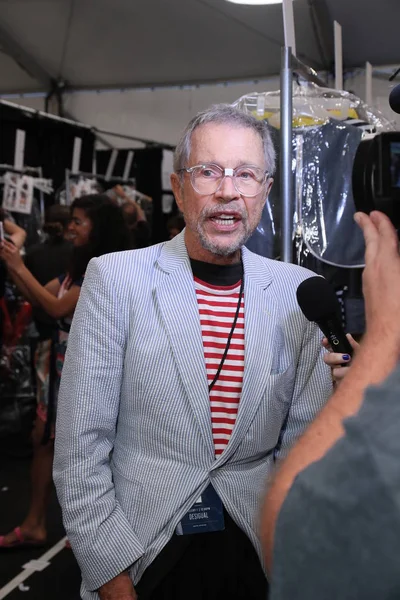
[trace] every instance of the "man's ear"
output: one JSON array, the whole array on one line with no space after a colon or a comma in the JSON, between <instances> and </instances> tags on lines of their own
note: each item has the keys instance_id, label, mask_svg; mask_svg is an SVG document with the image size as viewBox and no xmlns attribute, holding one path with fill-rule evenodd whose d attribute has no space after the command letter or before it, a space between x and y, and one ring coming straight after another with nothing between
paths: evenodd
<instances>
[{"instance_id":1,"label":"man's ear","mask_svg":"<svg viewBox=\"0 0 400 600\"><path fill-rule=\"evenodd\" d=\"M272 186L274 182L274 179L272 178L271 177L268 181L266 191L266 199L267 199L271 190Z\"/></svg>"},{"instance_id":2,"label":"man's ear","mask_svg":"<svg viewBox=\"0 0 400 600\"><path fill-rule=\"evenodd\" d=\"M183 214L183 187L182 182L180 178L176 173L172 173L170 177L171 185L174 196L179 209Z\"/></svg>"}]
</instances>

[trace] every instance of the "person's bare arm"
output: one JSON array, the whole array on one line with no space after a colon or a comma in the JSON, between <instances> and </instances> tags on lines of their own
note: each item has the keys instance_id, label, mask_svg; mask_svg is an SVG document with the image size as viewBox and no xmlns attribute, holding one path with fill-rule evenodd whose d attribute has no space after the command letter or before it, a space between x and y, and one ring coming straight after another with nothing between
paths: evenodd
<instances>
[{"instance_id":1,"label":"person's bare arm","mask_svg":"<svg viewBox=\"0 0 400 600\"><path fill-rule=\"evenodd\" d=\"M294 481L295 477L309 465L323 457L326 453L344 433L343 420L357 413L361 405L365 389L369 385L383 381L396 365L399 351L398 347L382 340L378 346L373 339L371 343L366 339L359 352L349 373L313 423L293 448L277 473L268 493L263 512L262 526L264 547L267 565L271 569L274 530L277 517L288 492Z\"/></svg>"},{"instance_id":2,"label":"person's bare arm","mask_svg":"<svg viewBox=\"0 0 400 600\"><path fill-rule=\"evenodd\" d=\"M135 592L134 587L128 573L127 572L123 572L99 588L98 592L101 600L137 600L137 596Z\"/></svg>"},{"instance_id":3,"label":"person's bare arm","mask_svg":"<svg viewBox=\"0 0 400 600\"><path fill-rule=\"evenodd\" d=\"M17 275L37 304L46 311L48 315L56 319L62 318L73 314L80 295L80 286L76 285L72 285L62 298L57 298L36 280L25 266L18 271Z\"/></svg>"},{"instance_id":4,"label":"person's bare arm","mask_svg":"<svg viewBox=\"0 0 400 600\"><path fill-rule=\"evenodd\" d=\"M24 229L20 227L11 221L6 218L3 223L5 233L7 234L18 249L22 248L25 242L26 237L26 233Z\"/></svg>"},{"instance_id":5,"label":"person's bare arm","mask_svg":"<svg viewBox=\"0 0 400 600\"><path fill-rule=\"evenodd\" d=\"M31 293L28 288L24 283L22 279L14 272L10 271L10 275L15 284L20 292L24 297L27 300L34 306L40 306L39 302L36 299ZM59 280L56 278L47 283L44 287L46 290L54 296L57 297L60 286Z\"/></svg>"},{"instance_id":6,"label":"person's bare arm","mask_svg":"<svg viewBox=\"0 0 400 600\"><path fill-rule=\"evenodd\" d=\"M262 521L262 536L267 566L271 569L275 526L278 515L285 498L297 475L312 463L322 458L344 433L343 420L357 413L361 405L366 387L383 381L396 365L400 355L400 327L395 325L394 316L400 312L400 259L398 251L397 235L389 220L383 214L375 212L369 217L363 214L357 216L357 220L363 230L366 242L366 266L363 277L363 284L366 306L367 332L350 371L320 414L293 448L277 473L269 489L263 510Z\"/></svg>"},{"instance_id":7,"label":"person's bare arm","mask_svg":"<svg viewBox=\"0 0 400 600\"><path fill-rule=\"evenodd\" d=\"M0 251L0 256L5 262L11 275L16 277L16 282L22 293L26 293L35 303L41 307L52 317L56 319L71 315L74 311L79 298L80 290L79 286L73 285L62 298L55 297L51 291L42 286L30 272L25 265L16 247L5 240Z\"/></svg>"},{"instance_id":8,"label":"person's bare arm","mask_svg":"<svg viewBox=\"0 0 400 600\"><path fill-rule=\"evenodd\" d=\"M57 297L61 286L59 278L55 278L51 280L44 286L45 289L55 297Z\"/></svg>"},{"instance_id":9,"label":"person's bare arm","mask_svg":"<svg viewBox=\"0 0 400 600\"><path fill-rule=\"evenodd\" d=\"M22 295L32 306L39 306L38 302L36 300L24 283L22 279L19 278L15 272L9 270L9 274L12 280L15 284Z\"/></svg>"}]
</instances>

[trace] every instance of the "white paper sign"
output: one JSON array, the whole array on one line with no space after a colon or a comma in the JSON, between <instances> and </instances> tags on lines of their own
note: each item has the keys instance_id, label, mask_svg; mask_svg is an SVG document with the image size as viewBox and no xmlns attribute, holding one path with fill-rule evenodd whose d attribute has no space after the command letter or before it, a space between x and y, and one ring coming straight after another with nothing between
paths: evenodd
<instances>
[{"instance_id":1,"label":"white paper sign","mask_svg":"<svg viewBox=\"0 0 400 600\"><path fill-rule=\"evenodd\" d=\"M33 195L33 178L29 176L12 173L6 173L4 176L3 203L3 208L8 211L16 212L24 214L30 214L32 209Z\"/></svg>"},{"instance_id":2,"label":"white paper sign","mask_svg":"<svg viewBox=\"0 0 400 600\"><path fill-rule=\"evenodd\" d=\"M71 202L75 199L87 195L98 193L98 185L97 180L81 177L76 181L70 181L70 198Z\"/></svg>"}]
</instances>

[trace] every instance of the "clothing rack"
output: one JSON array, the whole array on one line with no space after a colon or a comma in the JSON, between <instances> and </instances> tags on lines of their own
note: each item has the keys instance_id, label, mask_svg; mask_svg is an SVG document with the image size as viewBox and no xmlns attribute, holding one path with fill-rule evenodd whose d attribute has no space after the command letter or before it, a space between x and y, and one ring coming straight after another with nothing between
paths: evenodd
<instances>
[{"instance_id":1,"label":"clothing rack","mask_svg":"<svg viewBox=\"0 0 400 600\"><path fill-rule=\"evenodd\" d=\"M33 173L35 173L41 177L42 177L42 168L40 167L30 167L28 166L21 169L15 168L14 166L7 164L0 164L0 169L4 171L9 171L20 174Z\"/></svg>"},{"instance_id":2,"label":"clothing rack","mask_svg":"<svg viewBox=\"0 0 400 600\"><path fill-rule=\"evenodd\" d=\"M66 172L71 176L80 176L89 178L94 179L98 181L117 183L124 184L134 184L136 181L132 178L127 178L112 176L108 178L104 175L101 175L93 172L89 173L90 172L77 171L73 172L67 168Z\"/></svg>"},{"instance_id":3,"label":"clothing rack","mask_svg":"<svg viewBox=\"0 0 400 600\"><path fill-rule=\"evenodd\" d=\"M67 204L70 205L71 203L69 195L69 182L71 177L82 177L93 180L99 183L109 183L117 185L129 185L136 186L136 181L132 178L126 178L114 176L108 177L94 173L79 171L73 172L66 168L66 192ZM134 192L137 197L144 200L151 201L151 198L147 195L135 189Z\"/></svg>"},{"instance_id":4,"label":"clothing rack","mask_svg":"<svg viewBox=\"0 0 400 600\"><path fill-rule=\"evenodd\" d=\"M20 169L16 168L12 165L6 164L0 164L0 170L4 172L11 172L23 175L24 174L36 174L38 178L42 178L43 174L42 167L35 167L25 166ZM39 190L40 195L39 198L39 206L42 219L44 222L45 214L45 208L44 195L42 190Z\"/></svg>"}]
</instances>

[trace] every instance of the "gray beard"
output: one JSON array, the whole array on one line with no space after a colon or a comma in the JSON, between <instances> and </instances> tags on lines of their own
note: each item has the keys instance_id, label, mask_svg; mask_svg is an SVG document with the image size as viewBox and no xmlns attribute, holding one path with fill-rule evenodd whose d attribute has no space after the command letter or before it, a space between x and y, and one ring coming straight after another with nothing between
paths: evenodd
<instances>
[{"instance_id":1,"label":"gray beard","mask_svg":"<svg viewBox=\"0 0 400 600\"><path fill-rule=\"evenodd\" d=\"M217 256L224 257L228 257L234 254L239 250L240 250L250 237L254 231L244 231L242 237L237 240L230 245L221 248L217 243L211 241L204 233L200 225L198 223L196 228L202 247Z\"/></svg>"}]
</instances>

